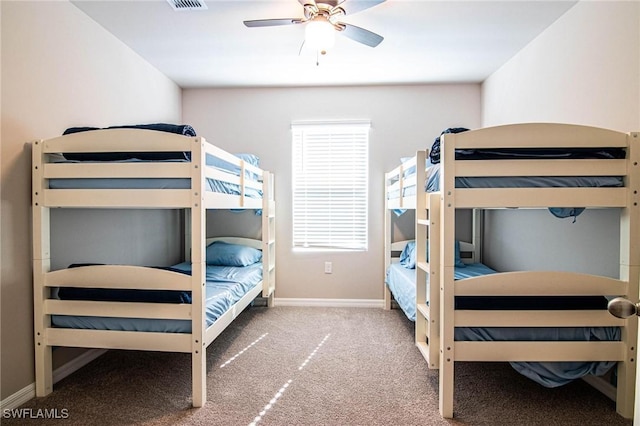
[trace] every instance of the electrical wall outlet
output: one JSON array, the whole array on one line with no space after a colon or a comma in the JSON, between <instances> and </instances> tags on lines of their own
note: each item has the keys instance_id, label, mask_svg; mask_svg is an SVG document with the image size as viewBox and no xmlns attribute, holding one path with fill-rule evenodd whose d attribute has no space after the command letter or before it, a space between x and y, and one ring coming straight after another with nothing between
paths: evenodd
<instances>
[{"instance_id":1,"label":"electrical wall outlet","mask_svg":"<svg viewBox=\"0 0 640 426\"><path fill-rule=\"evenodd\" d=\"M325 262L324 269L325 274L331 274L332 272L332 262Z\"/></svg>"}]
</instances>

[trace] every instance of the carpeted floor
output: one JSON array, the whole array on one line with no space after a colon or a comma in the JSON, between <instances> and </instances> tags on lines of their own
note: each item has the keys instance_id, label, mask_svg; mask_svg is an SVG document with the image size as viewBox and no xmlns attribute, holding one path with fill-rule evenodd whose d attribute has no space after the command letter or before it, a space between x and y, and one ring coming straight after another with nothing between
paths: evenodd
<instances>
[{"instance_id":1,"label":"carpeted floor","mask_svg":"<svg viewBox=\"0 0 640 426\"><path fill-rule=\"evenodd\" d=\"M443 420L438 413L438 370L429 370L413 343L413 326L399 310L352 308L333 308L253 307L244 312L207 350L208 400L204 408L190 408L191 376L190 355L184 354L126 351L111 351L55 385L52 395L32 400L21 407L34 418L46 410L65 419L2 419L2 425L46 424L55 425L408 425L632 425L615 412L615 404L581 380L557 389L547 389L518 374L506 363L456 363L455 420Z\"/></svg>"}]
</instances>

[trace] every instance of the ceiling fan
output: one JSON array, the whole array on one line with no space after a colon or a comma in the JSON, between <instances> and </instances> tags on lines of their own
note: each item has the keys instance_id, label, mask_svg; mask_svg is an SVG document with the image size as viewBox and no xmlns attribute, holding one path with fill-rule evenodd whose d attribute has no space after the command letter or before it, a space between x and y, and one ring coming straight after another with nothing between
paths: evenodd
<instances>
[{"instance_id":1,"label":"ceiling fan","mask_svg":"<svg viewBox=\"0 0 640 426\"><path fill-rule=\"evenodd\" d=\"M372 7L384 2L384 0L298 0L304 9L304 17L300 18L267 19L251 20L244 21L244 25L248 27L260 27L277 26L318 22L330 24L336 31L353 40L368 46L374 47L381 43L384 37L370 31L347 23L341 22L341 19L345 17Z\"/></svg>"}]
</instances>

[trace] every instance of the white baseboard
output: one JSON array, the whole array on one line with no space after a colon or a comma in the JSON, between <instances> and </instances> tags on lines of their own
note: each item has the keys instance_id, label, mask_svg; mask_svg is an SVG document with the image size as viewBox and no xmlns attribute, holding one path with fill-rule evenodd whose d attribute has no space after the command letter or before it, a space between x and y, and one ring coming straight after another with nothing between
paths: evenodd
<instances>
[{"instance_id":1,"label":"white baseboard","mask_svg":"<svg viewBox=\"0 0 640 426\"><path fill-rule=\"evenodd\" d=\"M11 410L17 408L21 405L27 402L35 397L35 383L31 383L31 384L9 396L5 399L0 402L0 410L4 412L5 409Z\"/></svg>"},{"instance_id":2,"label":"white baseboard","mask_svg":"<svg viewBox=\"0 0 640 426\"><path fill-rule=\"evenodd\" d=\"M274 298L274 306L285 306L308 307L347 307L370 308L384 308L384 301L377 299L322 299L300 298Z\"/></svg>"},{"instance_id":3,"label":"white baseboard","mask_svg":"<svg viewBox=\"0 0 640 426\"><path fill-rule=\"evenodd\" d=\"M86 365L106 352L106 349L90 349L77 357L54 370L52 374L53 376L53 383L56 383ZM17 408L35 397L35 383L31 383L22 389L9 396L0 402L0 411L7 409L9 410Z\"/></svg>"}]
</instances>

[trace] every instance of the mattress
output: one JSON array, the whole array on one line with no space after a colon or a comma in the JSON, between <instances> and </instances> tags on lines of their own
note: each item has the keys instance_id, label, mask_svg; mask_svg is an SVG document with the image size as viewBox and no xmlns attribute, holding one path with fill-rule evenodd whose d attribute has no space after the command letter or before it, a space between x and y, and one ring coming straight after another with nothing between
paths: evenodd
<instances>
[{"instance_id":1,"label":"mattress","mask_svg":"<svg viewBox=\"0 0 640 426\"><path fill-rule=\"evenodd\" d=\"M544 188L555 187L559 188L566 187L621 187L625 185L622 176L514 176L510 177L455 177L455 188ZM429 164L427 170L427 177L425 185L425 192L436 192L440 190L440 164ZM408 185L402 189L402 197L411 197L416 195L416 185ZM387 198L391 200L399 198L401 190L394 190L387 193ZM406 209L392 209L397 216L403 215ZM581 212L575 212L568 215L576 216ZM415 174L415 167L410 169Z\"/></svg>"},{"instance_id":2,"label":"mattress","mask_svg":"<svg viewBox=\"0 0 640 426\"><path fill-rule=\"evenodd\" d=\"M618 176L514 176L510 177L457 177L455 181L456 188L524 188L547 187L620 187L624 185L622 177ZM440 188L440 164L436 164L427 168L427 181L424 189L428 192L437 192Z\"/></svg>"},{"instance_id":3,"label":"mattress","mask_svg":"<svg viewBox=\"0 0 640 426\"><path fill-rule=\"evenodd\" d=\"M415 286L416 273L415 269L410 269L406 268L399 263L392 263L388 269L385 281L394 298L409 320L415 321L416 317L416 284ZM455 280L484 275L491 273L495 273L495 271L480 263L468 264L463 268L454 268L454 276ZM427 290L426 294L429 295L429 284L427 279ZM428 304L428 300L424 301Z\"/></svg>"},{"instance_id":4,"label":"mattress","mask_svg":"<svg viewBox=\"0 0 640 426\"><path fill-rule=\"evenodd\" d=\"M392 263L388 268L385 281L392 295L409 320L416 321L416 284L415 286L416 274L415 269L410 269L406 268L399 263Z\"/></svg>"},{"instance_id":5,"label":"mattress","mask_svg":"<svg viewBox=\"0 0 640 426\"><path fill-rule=\"evenodd\" d=\"M49 179L49 189L190 189L190 179L183 178L92 178L67 178L63 179ZM206 178L207 191L235 195L241 195L241 189L239 185L223 181ZM239 167L207 154L206 160L207 166L238 176L240 175ZM246 186L244 192L247 197L256 198L262 198L262 192ZM147 161L135 159L127 159L129 160L112 161L108 163L138 163ZM75 160L58 160L57 164L81 163ZM158 162L185 162L189 160L161 160ZM246 176L250 179L256 178L246 171ZM105 163L93 161L84 161L82 163Z\"/></svg>"},{"instance_id":6,"label":"mattress","mask_svg":"<svg viewBox=\"0 0 640 426\"><path fill-rule=\"evenodd\" d=\"M218 266L206 265L206 308L205 315L207 327L209 327L233 305L262 280L262 263L257 263L244 267ZM52 324L57 327L65 328L107 330L155 332L184 333L191 333L191 322L186 320L102 317L52 315ZM174 270L191 274L191 263L184 262L170 267Z\"/></svg>"},{"instance_id":7,"label":"mattress","mask_svg":"<svg viewBox=\"0 0 640 426\"><path fill-rule=\"evenodd\" d=\"M624 186L622 176L511 176L509 177L456 177L455 182L455 188L530 188L553 187L619 187ZM564 148L556 149L506 149L477 149L455 150L456 160L489 160L512 159L536 159L540 160L567 159L618 159L626 157L623 149L615 148L582 148L568 149ZM433 164L428 158L426 163L427 177L424 188L428 192L437 192L440 188L440 163ZM416 186L409 185L403 188L402 196L406 197L416 195ZM403 175L405 179L417 172L415 165L406 170ZM388 199L395 199L400 197L400 191L390 191L387 195ZM402 158L401 162L406 162L410 158Z\"/></svg>"},{"instance_id":8,"label":"mattress","mask_svg":"<svg viewBox=\"0 0 640 426\"><path fill-rule=\"evenodd\" d=\"M621 187L625 185L621 176L515 176L511 177L455 177L455 188L536 188L559 187ZM427 169L427 179L425 185L425 192L437 192L440 188L440 164L430 165ZM403 197L414 196L416 193L416 185L410 185L403 188ZM399 197L401 191L397 190L388 192L387 199L394 199Z\"/></svg>"},{"instance_id":9,"label":"mattress","mask_svg":"<svg viewBox=\"0 0 640 426\"><path fill-rule=\"evenodd\" d=\"M619 327L455 327L454 337L455 341L619 341L621 336ZM455 302L455 308L471 310L540 309L556 310L587 309L606 309L607 299L601 296L569 297L562 296L558 297L504 296L497 297L485 296L457 296ZM512 367L520 373L546 387L558 387L589 374L603 375L617 363L615 361L599 362L511 362ZM395 262L388 268L386 282L396 301L410 321L416 320L415 287L415 269L408 269ZM495 271L480 263L468 264L463 268L455 268L454 276L456 280L489 274ZM430 287L427 281L427 296Z\"/></svg>"}]
</instances>

